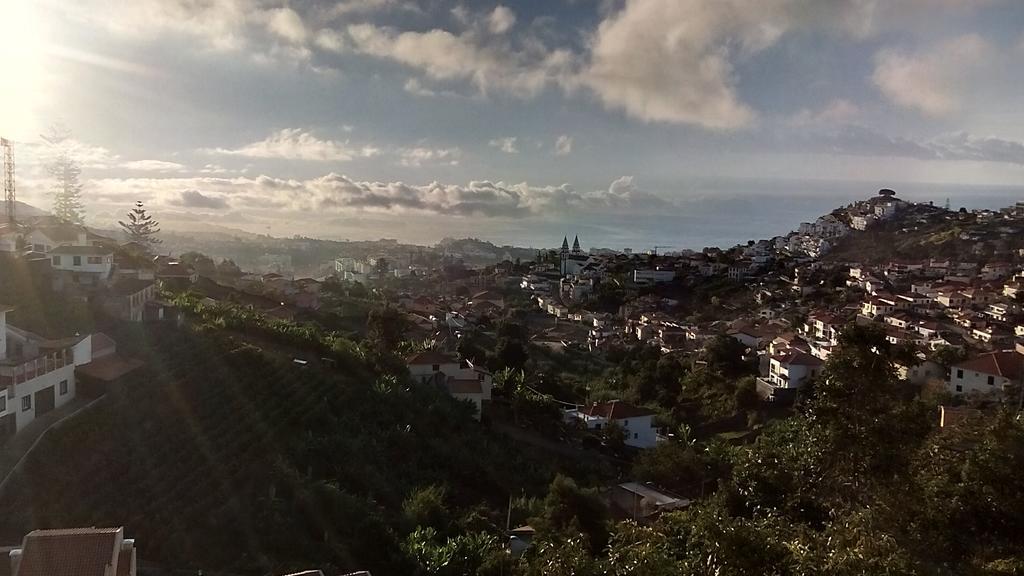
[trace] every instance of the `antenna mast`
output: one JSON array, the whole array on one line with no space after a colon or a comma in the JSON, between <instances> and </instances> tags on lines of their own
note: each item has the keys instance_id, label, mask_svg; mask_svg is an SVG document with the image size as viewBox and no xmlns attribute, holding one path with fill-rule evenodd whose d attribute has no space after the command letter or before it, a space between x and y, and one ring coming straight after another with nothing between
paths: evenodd
<instances>
[{"instance_id":1,"label":"antenna mast","mask_svg":"<svg viewBox=\"0 0 1024 576\"><path fill-rule=\"evenodd\" d=\"M6 214L7 220L12 227L16 224L15 216L16 200L14 174L14 162L12 146L11 142L4 138L0 138L0 146L3 150L4 189L6 202Z\"/></svg>"}]
</instances>

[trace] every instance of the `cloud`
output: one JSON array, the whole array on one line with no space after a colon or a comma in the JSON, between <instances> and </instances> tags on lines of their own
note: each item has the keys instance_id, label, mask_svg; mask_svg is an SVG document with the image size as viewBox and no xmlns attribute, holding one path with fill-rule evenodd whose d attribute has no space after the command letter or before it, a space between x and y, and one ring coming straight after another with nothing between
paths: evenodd
<instances>
[{"instance_id":1,"label":"cloud","mask_svg":"<svg viewBox=\"0 0 1024 576\"><path fill-rule=\"evenodd\" d=\"M978 161L1024 165L1024 143L995 137L977 137L964 132L954 132L927 139L919 139L888 135L864 126L846 125L833 130L805 130L790 133L782 138L778 148L794 150L799 152L857 156L895 157L935 161Z\"/></svg>"},{"instance_id":2,"label":"cloud","mask_svg":"<svg viewBox=\"0 0 1024 576\"><path fill-rule=\"evenodd\" d=\"M505 153L512 154L517 154L519 151L517 145L518 137L505 137L503 138L493 139L488 142L489 146L497 148Z\"/></svg>"},{"instance_id":3,"label":"cloud","mask_svg":"<svg viewBox=\"0 0 1024 576\"><path fill-rule=\"evenodd\" d=\"M175 172L185 170L185 166L179 163L157 160L138 160L125 162L120 165L123 168L130 170L164 172Z\"/></svg>"},{"instance_id":4,"label":"cloud","mask_svg":"<svg viewBox=\"0 0 1024 576\"><path fill-rule=\"evenodd\" d=\"M975 137L963 131L940 136L929 142L929 146L939 159L958 160L968 160L1011 163L1020 165L1024 165L1024 143L992 137Z\"/></svg>"},{"instance_id":5,"label":"cloud","mask_svg":"<svg viewBox=\"0 0 1024 576\"><path fill-rule=\"evenodd\" d=\"M89 180L90 200L112 206L126 205L141 198L156 211L161 207L183 207L217 209L231 207L243 213L276 218L301 216L307 218L337 214L357 214L361 212L394 213L425 213L463 217L508 218L544 217L553 212L591 212L604 213L631 210L641 213L662 210L672 204L658 196L638 189L630 177L619 178L606 189L580 193L567 184L543 187L487 181L472 181L467 184L443 184L436 182L423 185L414 185L401 182L375 182L357 181L345 175L332 172L319 177L302 180L282 179L263 175L256 177L103 178Z\"/></svg>"},{"instance_id":6,"label":"cloud","mask_svg":"<svg viewBox=\"0 0 1024 576\"><path fill-rule=\"evenodd\" d=\"M969 89L972 69L986 61L995 50L986 40L975 34L970 34L915 52L893 49L882 50L875 56L875 69L871 79L887 98L900 107L916 110L928 116L937 117L947 116L961 109L963 96Z\"/></svg>"},{"instance_id":7,"label":"cloud","mask_svg":"<svg viewBox=\"0 0 1024 576\"><path fill-rule=\"evenodd\" d=\"M803 126L821 124L827 125L850 124L862 115L862 111L860 107L846 99L834 99L819 110L803 109L793 116L791 121L794 125Z\"/></svg>"},{"instance_id":8,"label":"cloud","mask_svg":"<svg viewBox=\"0 0 1024 576\"><path fill-rule=\"evenodd\" d=\"M502 5L497 5L488 17L488 27L491 33L499 35L508 32L514 25L516 21L516 15L512 10Z\"/></svg>"},{"instance_id":9,"label":"cloud","mask_svg":"<svg viewBox=\"0 0 1024 576\"><path fill-rule=\"evenodd\" d=\"M218 148L200 150L206 153L212 154L242 156L256 158L319 161L349 161L355 158L365 158L380 155L380 149L371 146L357 147L350 146L348 141L323 140L302 129L283 129L258 142L254 142L237 149Z\"/></svg>"},{"instance_id":10,"label":"cloud","mask_svg":"<svg viewBox=\"0 0 1024 576\"><path fill-rule=\"evenodd\" d=\"M563 134L556 139L554 150L555 155L560 156L565 156L571 154L573 143L573 138Z\"/></svg>"},{"instance_id":11,"label":"cloud","mask_svg":"<svg viewBox=\"0 0 1024 576\"><path fill-rule=\"evenodd\" d=\"M612 13L602 21L591 39L590 63L580 78L608 108L622 110L629 116L643 121L692 124L715 130L736 129L750 124L756 116L754 110L740 100L735 87L736 81L732 59L738 55L751 54L772 45L791 24L786 9L790 3L778 0L750 3L732 1L706 2L699 0L628 0L621 11Z\"/></svg>"},{"instance_id":12,"label":"cloud","mask_svg":"<svg viewBox=\"0 0 1024 576\"><path fill-rule=\"evenodd\" d=\"M208 196L196 190L187 190L180 193L179 199L170 203L180 206L190 208L225 209L228 208L228 203L225 198L217 196Z\"/></svg>"},{"instance_id":13,"label":"cloud","mask_svg":"<svg viewBox=\"0 0 1024 576\"><path fill-rule=\"evenodd\" d=\"M266 12L267 24L267 29L280 38L295 44L302 44L306 39L308 35L305 25L300 15L289 7L271 9Z\"/></svg>"},{"instance_id":14,"label":"cloud","mask_svg":"<svg viewBox=\"0 0 1024 576\"><path fill-rule=\"evenodd\" d=\"M340 54L346 52L347 43L344 36L336 31L328 29L324 29L317 32L314 38L315 45L326 51Z\"/></svg>"},{"instance_id":15,"label":"cloud","mask_svg":"<svg viewBox=\"0 0 1024 576\"><path fill-rule=\"evenodd\" d=\"M364 23L348 26L348 32L356 51L379 58L388 59L419 70L434 80L468 80L483 94L499 93L513 97L526 98L535 96L549 84L566 81L573 58L571 51L563 49L550 50L535 39L528 39L520 49L505 40L486 43L472 31L457 35L442 29L434 29L423 32L413 31L399 32L393 29Z\"/></svg>"},{"instance_id":16,"label":"cloud","mask_svg":"<svg viewBox=\"0 0 1024 576\"><path fill-rule=\"evenodd\" d=\"M399 150L400 164L409 167L420 167L425 164L441 163L454 166L459 164L462 152L460 148L443 148L413 147Z\"/></svg>"}]
</instances>

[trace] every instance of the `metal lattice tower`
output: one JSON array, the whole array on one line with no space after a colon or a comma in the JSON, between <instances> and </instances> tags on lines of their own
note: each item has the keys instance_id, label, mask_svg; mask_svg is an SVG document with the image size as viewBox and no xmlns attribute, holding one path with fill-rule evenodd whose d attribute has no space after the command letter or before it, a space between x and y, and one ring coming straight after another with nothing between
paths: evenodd
<instances>
[{"instance_id":1,"label":"metal lattice tower","mask_svg":"<svg viewBox=\"0 0 1024 576\"><path fill-rule=\"evenodd\" d=\"M14 161L12 145L10 141L0 137L0 146L3 150L3 160L4 188L6 203L6 215L8 223L12 226L17 222L15 218L16 200L14 172Z\"/></svg>"}]
</instances>

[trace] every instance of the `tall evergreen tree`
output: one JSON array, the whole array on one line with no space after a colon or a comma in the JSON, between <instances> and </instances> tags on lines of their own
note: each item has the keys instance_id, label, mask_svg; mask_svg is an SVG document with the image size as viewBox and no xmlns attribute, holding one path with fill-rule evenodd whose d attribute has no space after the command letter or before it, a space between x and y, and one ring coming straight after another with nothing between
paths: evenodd
<instances>
[{"instance_id":1,"label":"tall evergreen tree","mask_svg":"<svg viewBox=\"0 0 1024 576\"><path fill-rule=\"evenodd\" d=\"M51 127L47 134L42 136L43 140L49 144L54 155L52 159L46 166L47 173L54 179L52 192L53 198L53 214L62 221L77 224L84 224L84 209L81 199L82 186L80 182L81 168L78 162L74 158L71 151L71 131L60 124Z\"/></svg>"},{"instance_id":2,"label":"tall evergreen tree","mask_svg":"<svg viewBox=\"0 0 1024 576\"><path fill-rule=\"evenodd\" d=\"M127 237L129 241L136 242L149 248L153 247L162 242L155 235L160 232L159 222L154 220L152 216L148 214L142 201L137 201L134 207L128 212L128 220L118 222Z\"/></svg>"}]
</instances>

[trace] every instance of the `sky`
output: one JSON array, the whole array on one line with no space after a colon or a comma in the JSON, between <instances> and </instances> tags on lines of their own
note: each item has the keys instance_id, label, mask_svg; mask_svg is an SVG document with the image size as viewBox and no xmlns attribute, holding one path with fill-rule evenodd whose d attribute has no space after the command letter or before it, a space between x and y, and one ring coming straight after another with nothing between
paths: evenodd
<instances>
[{"instance_id":1,"label":"sky","mask_svg":"<svg viewBox=\"0 0 1024 576\"><path fill-rule=\"evenodd\" d=\"M74 134L65 144L81 164L88 223L108 229L138 199L169 226L225 226L263 233L359 239L387 237L429 244L447 236L472 236L520 245L550 246L575 233L591 245L693 247L785 232L809 217L887 186L916 199L983 205L1024 197L1024 66L1024 2L1013 0L525 0L504 2L431 0L0 0L0 134L16 142L19 199L47 209L51 202L44 164L55 151L38 136L58 121Z\"/></svg>"}]
</instances>

